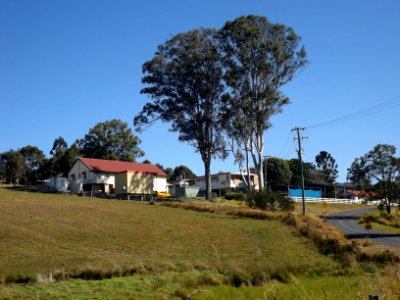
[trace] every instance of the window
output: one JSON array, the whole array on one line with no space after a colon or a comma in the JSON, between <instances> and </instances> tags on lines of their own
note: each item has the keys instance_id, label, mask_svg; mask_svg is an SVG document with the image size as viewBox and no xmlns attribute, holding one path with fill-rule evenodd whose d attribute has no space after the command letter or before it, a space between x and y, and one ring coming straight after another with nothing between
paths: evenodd
<instances>
[{"instance_id":1,"label":"window","mask_svg":"<svg viewBox=\"0 0 400 300\"><path fill-rule=\"evenodd\" d=\"M71 176L70 174L71 180L75 180L75 174L71 174Z\"/></svg>"},{"instance_id":2,"label":"window","mask_svg":"<svg viewBox=\"0 0 400 300\"><path fill-rule=\"evenodd\" d=\"M82 172L83 179L86 179L87 177L87 176L86 172Z\"/></svg>"}]
</instances>

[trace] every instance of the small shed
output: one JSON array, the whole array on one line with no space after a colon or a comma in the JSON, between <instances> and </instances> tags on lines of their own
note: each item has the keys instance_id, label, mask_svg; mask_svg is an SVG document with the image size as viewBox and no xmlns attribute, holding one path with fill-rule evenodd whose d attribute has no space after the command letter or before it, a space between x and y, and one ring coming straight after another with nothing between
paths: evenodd
<instances>
[{"instance_id":1,"label":"small shed","mask_svg":"<svg viewBox=\"0 0 400 300\"><path fill-rule=\"evenodd\" d=\"M305 197L308 198L321 198L321 191L322 190L318 189L305 188L304 191ZM300 188L288 188L288 193L289 197L293 197L296 198L302 197L302 189Z\"/></svg>"},{"instance_id":2,"label":"small shed","mask_svg":"<svg viewBox=\"0 0 400 300\"><path fill-rule=\"evenodd\" d=\"M199 196L200 187L190 186L183 186L179 187L176 187L174 196L177 197L195 197Z\"/></svg>"},{"instance_id":3,"label":"small shed","mask_svg":"<svg viewBox=\"0 0 400 300\"><path fill-rule=\"evenodd\" d=\"M68 191L69 181L67 178L63 177L51 177L50 179L49 177L48 185L50 189L50 190L58 192L66 192Z\"/></svg>"}]
</instances>

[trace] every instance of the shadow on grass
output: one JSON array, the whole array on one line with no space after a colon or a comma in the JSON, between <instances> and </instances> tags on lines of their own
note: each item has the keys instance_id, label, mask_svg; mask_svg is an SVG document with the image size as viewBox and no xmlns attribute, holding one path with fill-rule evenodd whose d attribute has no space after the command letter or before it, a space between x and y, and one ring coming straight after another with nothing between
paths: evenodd
<instances>
[{"instance_id":1,"label":"shadow on grass","mask_svg":"<svg viewBox=\"0 0 400 300\"><path fill-rule=\"evenodd\" d=\"M377 238L395 238L400 237L400 234L382 233L358 233L354 234L346 234L345 237L349 239L363 239L368 238L372 239Z\"/></svg>"},{"instance_id":2,"label":"shadow on grass","mask_svg":"<svg viewBox=\"0 0 400 300\"><path fill-rule=\"evenodd\" d=\"M327 220L357 220L361 217L357 216L324 216L323 218Z\"/></svg>"}]
</instances>

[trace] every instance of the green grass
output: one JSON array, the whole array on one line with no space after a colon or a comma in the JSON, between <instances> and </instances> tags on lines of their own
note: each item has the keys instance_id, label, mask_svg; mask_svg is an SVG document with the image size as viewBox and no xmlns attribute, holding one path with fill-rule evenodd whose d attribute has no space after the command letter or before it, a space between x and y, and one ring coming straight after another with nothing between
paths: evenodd
<instances>
[{"instance_id":1,"label":"green grass","mask_svg":"<svg viewBox=\"0 0 400 300\"><path fill-rule=\"evenodd\" d=\"M400 228L390 226L386 225L376 222L372 222L372 230L376 230L384 232L396 234L400 234Z\"/></svg>"},{"instance_id":2,"label":"green grass","mask_svg":"<svg viewBox=\"0 0 400 300\"><path fill-rule=\"evenodd\" d=\"M360 267L347 268L327 256L321 255L311 240L303 237L295 227L282 224L281 218L253 219L242 217L226 214L231 210L222 206L214 213L194 211L130 201L108 200L61 195L29 193L0 189L0 282L24 281L24 277L40 283L30 284L0 284L0 299L184 299L189 295L194 299L308 299L357 299L355 292L361 290L365 294L369 277L364 275ZM311 218L305 218L302 225L319 228L322 233L329 235L320 224ZM99 280L68 279L53 282L52 278L82 277L95 278L98 274L100 278L114 276L110 279ZM373 277L375 281L379 278L395 279L397 275ZM356 291L352 294L348 292L347 285ZM397 268L394 274L400 274ZM388 293L396 288L388 289ZM242 209L235 206L234 210Z\"/></svg>"},{"instance_id":3,"label":"green grass","mask_svg":"<svg viewBox=\"0 0 400 300\"><path fill-rule=\"evenodd\" d=\"M212 269L238 267L246 269L259 267L275 269L284 268L302 269L322 266L329 268L335 264L329 258L319 254L308 239L299 237L293 229L278 222L247 219L157 206L144 203L47 194L37 194L4 190L0 190L0 277L14 276L34 276L39 273L59 272L70 274L77 274L84 270L120 270L141 268L155 271L196 269Z\"/></svg>"},{"instance_id":4,"label":"green grass","mask_svg":"<svg viewBox=\"0 0 400 300\"><path fill-rule=\"evenodd\" d=\"M46 284L39 284L27 286L0 286L0 299L158 299L162 299L163 293L156 290L156 280L148 276L131 276L129 277L113 278L113 279L98 281L72 280Z\"/></svg>"},{"instance_id":5,"label":"green grass","mask_svg":"<svg viewBox=\"0 0 400 300\"><path fill-rule=\"evenodd\" d=\"M400 216L398 213L397 208L392 208L391 215L390 219L386 213L387 212L376 211L365 215L359 219L359 224L364 224L364 217L365 217L369 216L372 221L371 223L373 231L374 230L382 231L384 232L396 234L400 234Z\"/></svg>"},{"instance_id":6,"label":"green grass","mask_svg":"<svg viewBox=\"0 0 400 300\"><path fill-rule=\"evenodd\" d=\"M226 286L221 286L211 287L203 290L196 296L192 299L202 300L245 299L291 299L295 300L324 299L361 300L368 299L368 295L373 295L384 294L384 299L398 299L399 293L399 289L388 288L385 283L380 284L378 278L374 276L356 275L349 276L344 276L304 277L293 277L292 282L285 284L280 282L274 281L259 287L254 287L244 286L237 288Z\"/></svg>"},{"instance_id":7,"label":"green grass","mask_svg":"<svg viewBox=\"0 0 400 300\"><path fill-rule=\"evenodd\" d=\"M376 295L380 293L383 299L397 299L400 295L400 288L396 274L397 270L393 268L385 273L366 275L359 271L339 276L330 275L320 276L289 276L287 284L275 280L271 280L262 285L255 286L243 285L239 287L223 284L226 279L218 273L193 271L189 272L169 272L161 274L149 274L145 275L115 278L99 281L70 280L48 284L40 284L25 286L0 286L0 299L7 299L184 299L189 297L200 300L221 299L331 299L368 299L368 295Z\"/></svg>"},{"instance_id":8,"label":"green grass","mask_svg":"<svg viewBox=\"0 0 400 300\"><path fill-rule=\"evenodd\" d=\"M353 210L365 208L367 206L360 204L355 204L333 203L328 203L324 202L326 203L306 203L306 213L309 214L317 216L324 216L335 213L348 210ZM302 213L302 203L300 202L296 202L295 205L295 211L298 213Z\"/></svg>"}]
</instances>

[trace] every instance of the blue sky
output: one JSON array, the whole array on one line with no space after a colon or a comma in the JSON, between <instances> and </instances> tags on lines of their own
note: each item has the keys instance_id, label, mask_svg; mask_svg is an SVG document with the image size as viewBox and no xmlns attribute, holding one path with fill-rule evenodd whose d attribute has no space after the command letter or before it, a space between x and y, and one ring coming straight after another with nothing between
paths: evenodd
<instances>
[{"instance_id":1,"label":"blue sky","mask_svg":"<svg viewBox=\"0 0 400 300\"><path fill-rule=\"evenodd\" d=\"M0 153L28 145L37 146L48 154L55 138L62 135L70 145L97 123L118 117L132 126L132 119L149 99L140 93L143 62L152 58L157 46L178 33L201 27L219 28L226 22L242 15L253 14L265 16L272 22L290 25L302 39L307 51L310 64L282 89L293 102L284 108L283 113L272 118L273 127L265 134L265 154L289 159L296 156L291 129L320 123L356 112L400 95L400 2L396 0L313 1L219 0L119 1L61 0L57 1L29 0L0 0ZM400 105L367 117L304 130L304 159L312 162L321 149L330 152L339 165L340 181L345 180L347 171L353 160L372 149L377 143L388 143L400 148L399 117ZM148 160L172 167L182 164L189 166L197 175L203 174L203 165L199 155L188 145L178 142L176 133L168 132L169 124L158 123L139 136ZM212 171L238 171L229 157L225 162L217 161L212 162Z\"/></svg>"}]
</instances>

